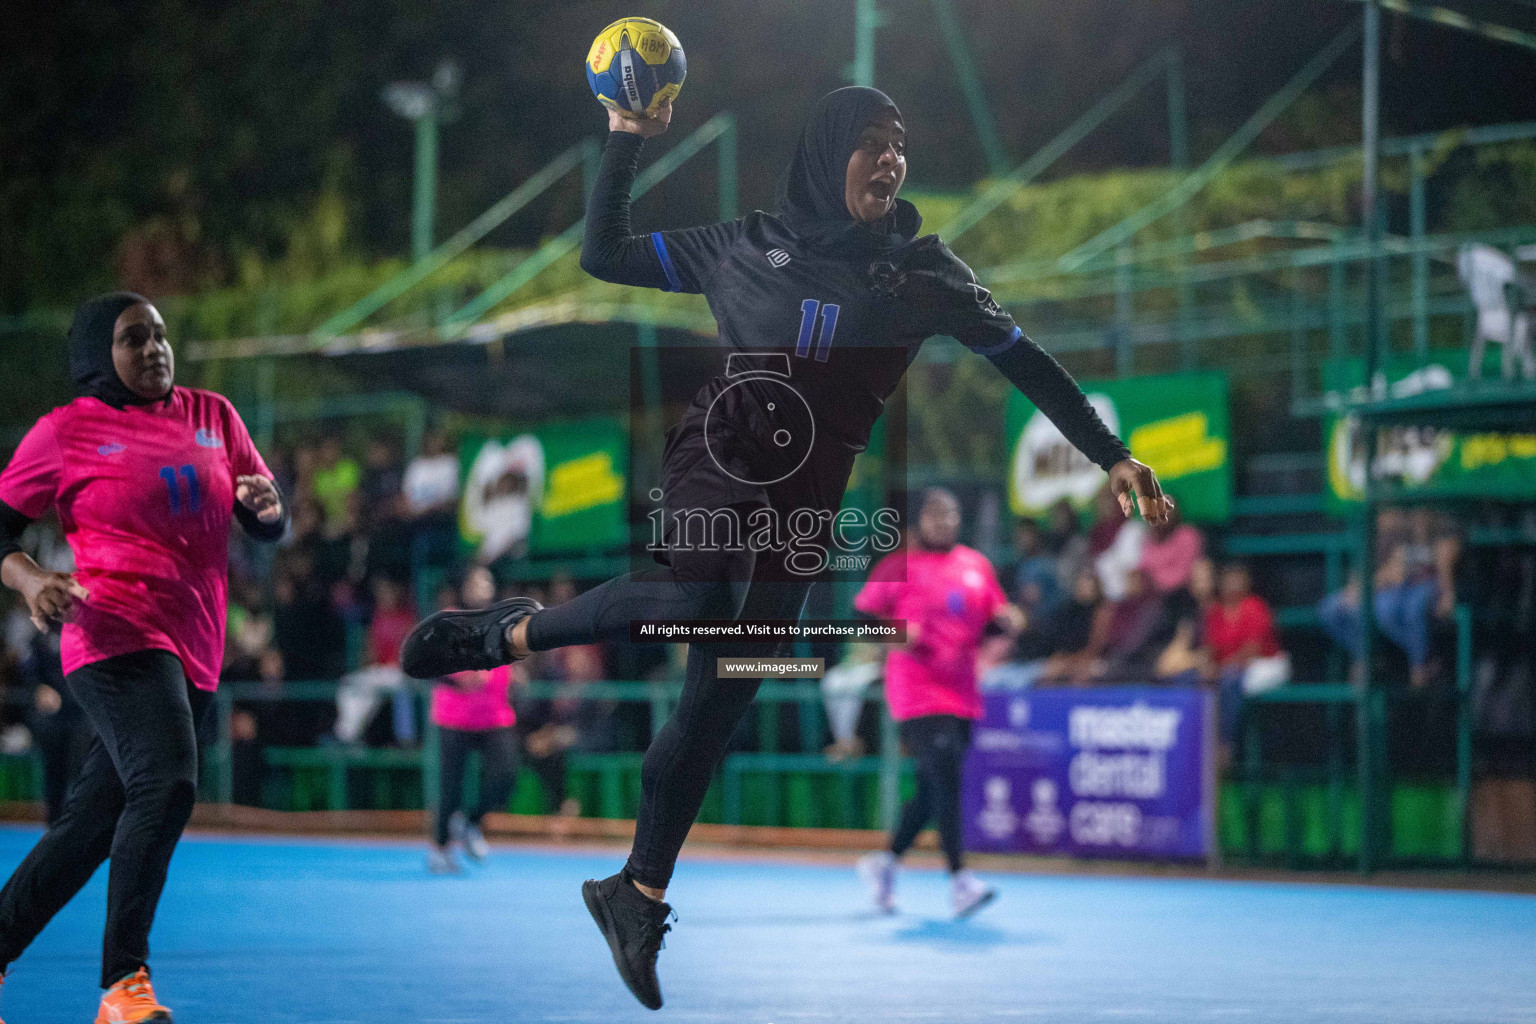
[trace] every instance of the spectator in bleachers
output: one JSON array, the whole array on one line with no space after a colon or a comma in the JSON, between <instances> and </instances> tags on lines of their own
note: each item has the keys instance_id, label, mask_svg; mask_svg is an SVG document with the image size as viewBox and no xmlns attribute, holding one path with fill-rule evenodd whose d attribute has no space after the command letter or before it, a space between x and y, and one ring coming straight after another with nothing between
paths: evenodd
<instances>
[{"instance_id":1,"label":"spectator in bleachers","mask_svg":"<svg viewBox=\"0 0 1536 1024\"><path fill-rule=\"evenodd\" d=\"M1123 527L1129 522L1136 521L1125 516L1107 483L1095 494L1092 524L1087 533L1087 558L1097 559L1113 545Z\"/></svg>"},{"instance_id":2,"label":"spectator in bleachers","mask_svg":"<svg viewBox=\"0 0 1536 1024\"><path fill-rule=\"evenodd\" d=\"M519 701L519 723L526 763L539 780L547 800L546 813L555 813L563 817L574 817L580 814L580 803L567 792L567 756L580 746L590 725L589 714L611 714L611 703L586 701L581 693L585 685L604 678L601 650L596 644L557 649L561 657L542 660L542 680L561 683L560 692L553 698Z\"/></svg>"},{"instance_id":3,"label":"spectator in bleachers","mask_svg":"<svg viewBox=\"0 0 1536 1024\"><path fill-rule=\"evenodd\" d=\"M1104 631L1101 635L1098 656L1084 667L1076 682L1136 682L1150 679L1155 661L1171 637L1171 629L1165 631L1165 596L1157 590L1151 575L1146 569L1139 568L1127 573L1124 596L1114 603Z\"/></svg>"},{"instance_id":4,"label":"spectator in bleachers","mask_svg":"<svg viewBox=\"0 0 1536 1024\"><path fill-rule=\"evenodd\" d=\"M368 541L363 525L360 497L356 492L348 496L339 518L327 517L323 528L312 547L315 575L329 586L341 581L360 582L364 575L367 563Z\"/></svg>"},{"instance_id":5,"label":"spectator in bleachers","mask_svg":"<svg viewBox=\"0 0 1536 1024\"><path fill-rule=\"evenodd\" d=\"M299 552L312 559L315 548L323 538L324 510L316 500L295 495L290 504L293 510L288 533L280 543L279 547Z\"/></svg>"},{"instance_id":6,"label":"spectator in bleachers","mask_svg":"<svg viewBox=\"0 0 1536 1024\"><path fill-rule=\"evenodd\" d=\"M1089 539L1082 529L1080 517L1068 498L1062 498L1053 505L1050 514L1050 527L1045 536L1046 551L1056 560L1058 591L1064 601L1073 590L1080 572L1089 562Z\"/></svg>"},{"instance_id":7,"label":"spectator in bleachers","mask_svg":"<svg viewBox=\"0 0 1536 1024\"><path fill-rule=\"evenodd\" d=\"M1217 600L1207 608L1205 618L1205 637L1219 689L1221 739L1228 748L1235 738L1242 699L1246 696L1264 692L1286 683L1290 677L1290 658L1280 647L1272 610L1262 598L1252 593L1250 573L1242 563L1230 563L1221 569Z\"/></svg>"},{"instance_id":8,"label":"spectator in bleachers","mask_svg":"<svg viewBox=\"0 0 1536 1024\"><path fill-rule=\"evenodd\" d=\"M538 655L533 668L535 679L562 684L556 697L544 699L521 699L516 702L522 746L528 766L539 779L548 801L547 812L571 818L580 814L580 802L567 794L566 769L569 752L610 749L612 742L612 717L616 708L613 702L586 699L582 693L587 684L606 679L604 648L595 644L560 648ZM549 584L549 604L562 604L577 597L578 589L569 575L556 575Z\"/></svg>"},{"instance_id":9,"label":"spectator in bleachers","mask_svg":"<svg viewBox=\"0 0 1536 1024\"><path fill-rule=\"evenodd\" d=\"M1148 526L1141 544L1139 567L1146 572L1153 588L1160 594L1169 594L1187 587L1194 564L1204 553L1204 538L1196 528L1182 521L1177 506L1163 521Z\"/></svg>"},{"instance_id":10,"label":"spectator in bleachers","mask_svg":"<svg viewBox=\"0 0 1536 1024\"><path fill-rule=\"evenodd\" d=\"M370 527L394 517L400 510L403 503L403 473L395 443L389 437L377 436L369 439L366 447L363 467L358 489L362 497Z\"/></svg>"},{"instance_id":11,"label":"spectator in bleachers","mask_svg":"<svg viewBox=\"0 0 1536 1024\"><path fill-rule=\"evenodd\" d=\"M37 753L42 774L41 785L46 819L51 825L62 809L69 785L86 754L92 734L78 703L74 700L65 681L60 650L61 638L57 630L41 634L34 625L24 602L14 602L4 622L4 660L9 661L21 711L20 728L13 733L23 746L29 743ZM56 572L74 572L74 553L64 539L56 517L51 513L30 524L19 539L23 550L45 569Z\"/></svg>"},{"instance_id":12,"label":"spectator in bleachers","mask_svg":"<svg viewBox=\"0 0 1536 1024\"><path fill-rule=\"evenodd\" d=\"M826 671L820 687L832 742L823 750L828 759L835 762L863 756L867 747L859 734L859 727L869 687L881 678L883 671L883 650L876 644L850 643L846 647L842 660ZM1008 685L1005 681L984 680L982 685ZM998 671L1013 667L1004 664Z\"/></svg>"},{"instance_id":13,"label":"spectator in bleachers","mask_svg":"<svg viewBox=\"0 0 1536 1024\"><path fill-rule=\"evenodd\" d=\"M253 583L247 580L231 581L227 615L227 638L224 664L220 678L227 680L253 680L259 677L258 665L262 654L271 647L273 640L273 619L263 606L260 593Z\"/></svg>"},{"instance_id":14,"label":"spectator in bleachers","mask_svg":"<svg viewBox=\"0 0 1536 1024\"><path fill-rule=\"evenodd\" d=\"M1424 687L1431 674L1431 637L1434 618L1449 618L1456 601L1455 572L1462 548L1455 522L1422 506L1409 513L1394 509L1382 509L1378 516L1377 566L1374 608L1378 629L1407 655L1411 687ZM1358 679L1363 646L1359 582L1356 576L1340 591L1325 598L1317 607L1322 624L1329 635L1349 652L1357 664L1351 675Z\"/></svg>"},{"instance_id":15,"label":"spectator in bleachers","mask_svg":"<svg viewBox=\"0 0 1536 1024\"><path fill-rule=\"evenodd\" d=\"M389 437L371 438L366 449L363 473L357 494L363 532L367 540L366 575L402 577L409 572L409 528L404 518L403 472L396 443Z\"/></svg>"},{"instance_id":16,"label":"spectator in bleachers","mask_svg":"<svg viewBox=\"0 0 1536 1024\"><path fill-rule=\"evenodd\" d=\"M373 610L367 633L364 667L343 676L337 691L337 720L332 734L339 743L350 744L360 743L384 697L388 695L394 699L393 736L397 744L413 744L416 738L415 715L409 681L399 666L399 648L417 619L401 584L393 579L379 578L373 584Z\"/></svg>"},{"instance_id":17,"label":"spectator in bleachers","mask_svg":"<svg viewBox=\"0 0 1536 1024\"><path fill-rule=\"evenodd\" d=\"M459 459L451 450L447 435L439 429L426 433L421 452L410 462L405 472L402 485L407 514L416 519L433 514L455 513L459 493Z\"/></svg>"},{"instance_id":18,"label":"spectator in bleachers","mask_svg":"<svg viewBox=\"0 0 1536 1024\"><path fill-rule=\"evenodd\" d=\"M406 514L416 520L429 516L452 516L458 512L459 492L459 456L453 452L448 436L440 430L432 430L422 439L421 450L406 468L406 474L400 485L406 499Z\"/></svg>"},{"instance_id":19,"label":"spectator in bleachers","mask_svg":"<svg viewBox=\"0 0 1536 1024\"><path fill-rule=\"evenodd\" d=\"M340 437L333 434L325 437L320 446L311 480L313 495L323 508L327 527L333 530L346 516L351 498L361 482L361 469L355 460L345 454Z\"/></svg>"},{"instance_id":20,"label":"spectator in bleachers","mask_svg":"<svg viewBox=\"0 0 1536 1024\"><path fill-rule=\"evenodd\" d=\"M1097 570L1085 568L1075 581L1072 598L1051 617L1022 633L1015 654L1016 661L1024 665L1039 664L1035 675L1041 681L1060 682L1086 678L1097 653L1091 650L1095 643L1095 634L1107 631L1111 607L1105 596Z\"/></svg>"},{"instance_id":21,"label":"spectator in bleachers","mask_svg":"<svg viewBox=\"0 0 1536 1024\"><path fill-rule=\"evenodd\" d=\"M403 478L405 513L411 526L412 544L412 564L416 566L452 560L456 552L458 503L460 492L459 459L451 450L448 438L441 430L432 430L425 436L422 450L408 465Z\"/></svg>"},{"instance_id":22,"label":"spectator in bleachers","mask_svg":"<svg viewBox=\"0 0 1536 1024\"><path fill-rule=\"evenodd\" d=\"M293 497L295 501L313 498L313 481L318 464L319 452L313 444L305 442L296 445L293 451L292 467L294 486Z\"/></svg>"},{"instance_id":23,"label":"spectator in bleachers","mask_svg":"<svg viewBox=\"0 0 1536 1024\"><path fill-rule=\"evenodd\" d=\"M299 494L299 482L296 471L293 449L285 446L264 446L271 451L267 458L268 468L272 471L274 480L279 487L281 493L293 500Z\"/></svg>"},{"instance_id":24,"label":"spectator in bleachers","mask_svg":"<svg viewBox=\"0 0 1536 1024\"><path fill-rule=\"evenodd\" d=\"M39 633L30 619L25 604L15 604L7 616L5 626L6 653L13 666L12 680L23 709L21 726L17 730L23 743L29 739L42 773L41 785L46 824L52 826L62 811L68 786L86 755L92 734L83 714L65 682L60 653L60 638L57 632Z\"/></svg>"},{"instance_id":25,"label":"spectator in bleachers","mask_svg":"<svg viewBox=\"0 0 1536 1024\"><path fill-rule=\"evenodd\" d=\"M1174 632L1154 664L1153 675L1157 682L1172 685L1197 685L1211 676L1210 654L1205 645L1205 618L1216 600L1216 569L1210 558L1202 557L1193 564L1187 588L1170 595L1167 614Z\"/></svg>"},{"instance_id":26,"label":"spectator in bleachers","mask_svg":"<svg viewBox=\"0 0 1536 1024\"><path fill-rule=\"evenodd\" d=\"M312 560L302 552L291 552L279 570L275 584L274 643L282 656L285 678L303 681L337 679L343 672L346 639L344 623L332 605L328 586L314 574Z\"/></svg>"},{"instance_id":27,"label":"spectator in bleachers","mask_svg":"<svg viewBox=\"0 0 1536 1024\"><path fill-rule=\"evenodd\" d=\"M1105 599L1117 602L1125 596L1127 575L1141 565L1141 550L1147 531L1145 521L1135 517L1127 518L1106 483L1096 498L1096 521L1089 534L1088 553L1099 575Z\"/></svg>"},{"instance_id":28,"label":"spectator in bleachers","mask_svg":"<svg viewBox=\"0 0 1536 1024\"><path fill-rule=\"evenodd\" d=\"M1047 615L1060 601L1062 596L1057 579L1057 562L1047 549L1044 536L1038 523L1031 518L1021 518L1015 523L1014 538L1014 563L1004 575L1010 598L1027 614Z\"/></svg>"}]
</instances>

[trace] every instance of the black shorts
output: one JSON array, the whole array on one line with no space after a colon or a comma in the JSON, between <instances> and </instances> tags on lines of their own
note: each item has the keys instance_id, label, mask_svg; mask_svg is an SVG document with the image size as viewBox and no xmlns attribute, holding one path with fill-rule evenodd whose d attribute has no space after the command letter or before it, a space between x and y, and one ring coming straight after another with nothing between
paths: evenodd
<instances>
[{"instance_id":1,"label":"black shorts","mask_svg":"<svg viewBox=\"0 0 1536 1024\"><path fill-rule=\"evenodd\" d=\"M858 449L815 427L805 415L784 418L775 416L788 402L768 402L763 396L743 393L740 382L717 376L699 392L678 424L668 430L662 465L661 506L665 514L665 549L654 554L662 564L671 564L670 551L678 546L720 542L718 529L737 528L736 540L745 542L755 526L772 524L780 542L758 554L751 578L803 581L807 576L788 565L796 550L805 551L830 542L832 519L840 508ZM793 435L810 436L808 449L794 447ZM791 435L790 444L774 444L776 437ZM725 512L728 518L716 520L712 513ZM762 405L776 405L772 413L765 413Z\"/></svg>"}]
</instances>

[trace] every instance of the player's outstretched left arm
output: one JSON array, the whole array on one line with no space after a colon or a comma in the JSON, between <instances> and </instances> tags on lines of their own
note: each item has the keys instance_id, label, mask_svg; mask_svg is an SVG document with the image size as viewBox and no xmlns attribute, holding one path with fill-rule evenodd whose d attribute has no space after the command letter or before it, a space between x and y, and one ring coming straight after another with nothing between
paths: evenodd
<instances>
[{"instance_id":1,"label":"player's outstretched left arm","mask_svg":"<svg viewBox=\"0 0 1536 1024\"><path fill-rule=\"evenodd\" d=\"M1057 361L1021 332L1007 349L987 355L992 364L1056 425L1070 442L1108 473L1110 486L1126 518L1138 512L1149 522L1160 522L1172 514L1173 500L1164 495L1153 469L1131 457L1126 445L1104 424L1076 382Z\"/></svg>"},{"instance_id":2,"label":"player's outstretched left arm","mask_svg":"<svg viewBox=\"0 0 1536 1024\"><path fill-rule=\"evenodd\" d=\"M1022 332L1009 315L978 282L970 268L933 235L914 244L898 264L882 268L876 287L923 309L932 319L933 333L950 334L987 359L1055 424L1069 442L1109 474L1110 486L1127 518L1139 511L1148 521L1159 522L1171 515L1173 504L1163 493L1153 470L1133 458L1124 443L1105 425L1075 381L1056 360Z\"/></svg>"}]
</instances>

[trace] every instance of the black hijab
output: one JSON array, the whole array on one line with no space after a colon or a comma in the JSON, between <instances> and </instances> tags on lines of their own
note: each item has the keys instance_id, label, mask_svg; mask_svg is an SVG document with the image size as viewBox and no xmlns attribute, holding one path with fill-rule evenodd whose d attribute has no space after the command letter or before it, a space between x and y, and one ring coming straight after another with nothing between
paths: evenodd
<instances>
[{"instance_id":1,"label":"black hijab","mask_svg":"<svg viewBox=\"0 0 1536 1024\"><path fill-rule=\"evenodd\" d=\"M804 128L792 161L779 183L777 195L780 218L809 247L853 258L872 258L913 240L922 220L912 203L897 198L890 213L876 223L866 225L854 219L846 204L846 168L862 133L877 112L888 109L901 115L893 100L877 89L855 86L835 90L820 99Z\"/></svg>"},{"instance_id":2,"label":"black hijab","mask_svg":"<svg viewBox=\"0 0 1536 1024\"><path fill-rule=\"evenodd\" d=\"M140 303L149 304L149 299L135 293L123 291L105 294L89 300L77 308L67 336L67 344L70 375L79 394L96 398L119 409L129 405L146 405L158 400L143 398L128 388L118 375L112 357L113 337L116 320L128 308Z\"/></svg>"}]
</instances>

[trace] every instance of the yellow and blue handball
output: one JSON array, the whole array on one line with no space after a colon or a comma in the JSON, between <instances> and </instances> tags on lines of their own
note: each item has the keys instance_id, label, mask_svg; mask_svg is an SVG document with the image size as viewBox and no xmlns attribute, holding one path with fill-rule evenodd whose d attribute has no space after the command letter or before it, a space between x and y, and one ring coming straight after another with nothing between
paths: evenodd
<instances>
[{"instance_id":1,"label":"yellow and blue handball","mask_svg":"<svg viewBox=\"0 0 1536 1024\"><path fill-rule=\"evenodd\" d=\"M653 117L658 108L678 95L686 74L686 59L677 35L653 19L633 17L616 21L602 30L593 42L586 60L586 74L593 93L603 105L629 117Z\"/></svg>"}]
</instances>

